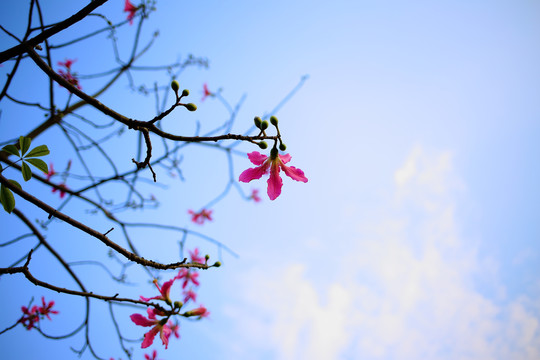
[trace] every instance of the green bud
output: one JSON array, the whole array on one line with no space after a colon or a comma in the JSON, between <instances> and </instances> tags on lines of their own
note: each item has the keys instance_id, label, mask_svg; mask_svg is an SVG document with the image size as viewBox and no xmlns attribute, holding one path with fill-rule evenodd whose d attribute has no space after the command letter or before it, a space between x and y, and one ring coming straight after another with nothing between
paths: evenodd
<instances>
[{"instance_id":1,"label":"green bud","mask_svg":"<svg viewBox=\"0 0 540 360\"><path fill-rule=\"evenodd\" d=\"M270 119L270 123L275 126L277 126L278 122L278 120L275 116L271 116Z\"/></svg>"},{"instance_id":2,"label":"green bud","mask_svg":"<svg viewBox=\"0 0 540 360\"><path fill-rule=\"evenodd\" d=\"M221 266L221 262L220 261L216 261L213 266L216 267L220 267Z\"/></svg>"},{"instance_id":3,"label":"green bud","mask_svg":"<svg viewBox=\"0 0 540 360\"><path fill-rule=\"evenodd\" d=\"M171 83L171 87L173 91L178 92L179 88L179 84L178 81L174 80Z\"/></svg>"},{"instance_id":4,"label":"green bud","mask_svg":"<svg viewBox=\"0 0 540 360\"><path fill-rule=\"evenodd\" d=\"M268 144L264 141L262 141L258 143L258 146L262 149L266 149L268 146Z\"/></svg>"},{"instance_id":5,"label":"green bud","mask_svg":"<svg viewBox=\"0 0 540 360\"><path fill-rule=\"evenodd\" d=\"M191 111L195 111L197 110L197 106L196 105L192 103L189 103L184 106L188 109L187 110Z\"/></svg>"},{"instance_id":6,"label":"green bud","mask_svg":"<svg viewBox=\"0 0 540 360\"><path fill-rule=\"evenodd\" d=\"M279 148L281 151L285 151L286 149L286 145L283 143L282 142L279 146Z\"/></svg>"},{"instance_id":7,"label":"green bud","mask_svg":"<svg viewBox=\"0 0 540 360\"><path fill-rule=\"evenodd\" d=\"M187 96L189 95L189 91L188 89L184 89L182 92L182 96Z\"/></svg>"},{"instance_id":8,"label":"green bud","mask_svg":"<svg viewBox=\"0 0 540 360\"><path fill-rule=\"evenodd\" d=\"M184 304L180 301L175 301L174 303L174 307L180 309L183 305Z\"/></svg>"},{"instance_id":9,"label":"green bud","mask_svg":"<svg viewBox=\"0 0 540 360\"><path fill-rule=\"evenodd\" d=\"M269 125L268 121L264 120L263 122L262 120L261 129L262 130L263 130L267 129Z\"/></svg>"},{"instance_id":10,"label":"green bud","mask_svg":"<svg viewBox=\"0 0 540 360\"><path fill-rule=\"evenodd\" d=\"M211 255L206 254L205 257L206 260L209 260L210 256Z\"/></svg>"},{"instance_id":11,"label":"green bud","mask_svg":"<svg viewBox=\"0 0 540 360\"><path fill-rule=\"evenodd\" d=\"M255 117L254 120L255 126L260 129L261 127L261 125L262 121L260 117Z\"/></svg>"}]
</instances>

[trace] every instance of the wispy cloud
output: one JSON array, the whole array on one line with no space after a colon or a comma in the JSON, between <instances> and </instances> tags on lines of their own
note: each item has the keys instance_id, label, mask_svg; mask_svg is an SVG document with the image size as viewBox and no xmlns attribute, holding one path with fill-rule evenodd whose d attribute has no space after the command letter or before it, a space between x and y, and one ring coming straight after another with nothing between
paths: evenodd
<instances>
[{"instance_id":1,"label":"wispy cloud","mask_svg":"<svg viewBox=\"0 0 540 360\"><path fill-rule=\"evenodd\" d=\"M395 172L394 199L382 205L369 220L350 218L350 235L343 247L347 251L338 263L295 263L292 258L286 267L271 269L252 269L242 280L240 306L227 309L237 324L232 333L245 338L244 347L235 353L235 358L253 358L254 354L266 354L268 358L293 359L540 359L540 301L526 294L510 299L489 296L477 286L480 281L489 281L494 287L505 288L498 276L497 261L488 255L479 254L475 243L462 234L457 220L455 195L461 191L462 185L453 167L452 153L448 152L429 152L415 146L401 168ZM310 274L324 266L332 275L329 282L319 281ZM321 250L333 253L333 244Z\"/></svg>"}]
</instances>

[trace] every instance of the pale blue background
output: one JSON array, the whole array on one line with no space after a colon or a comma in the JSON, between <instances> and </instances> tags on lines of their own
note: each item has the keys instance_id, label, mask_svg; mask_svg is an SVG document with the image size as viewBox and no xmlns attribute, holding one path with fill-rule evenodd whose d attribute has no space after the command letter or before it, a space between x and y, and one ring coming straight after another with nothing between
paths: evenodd
<instances>
[{"instance_id":1,"label":"pale blue background","mask_svg":"<svg viewBox=\"0 0 540 360\"><path fill-rule=\"evenodd\" d=\"M540 359L540 171L540 41L540 2L529 0L479 1L198 1L161 1L145 29L160 29L161 34L145 63L168 63L190 53L210 58L210 70L185 71L180 86L190 88L203 128L206 121L219 121L227 117L215 100L199 101L204 81L212 90L222 86L224 96L234 103L244 94L248 94L234 130L239 132L250 126L252 117L270 111L305 73L311 76L299 93L277 114L292 160L290 164L303 169L310 182L304 185L285 178L282 196L272 203L265 195L263 204L244 203L235 193L214 208L215 221L199 229L191 226L185 209L199 206L216 194L202 194L203 199L185 197L200 178L213 178L220 174L211 157L198 161L186 159L186 185L162 193L170 220L213 235L241 255L238 259L224 254L224 267L202 274L201 300L211 311L210 319L197 323L182 322L181 341L172 340L168 352L156 341L160 359L479 359ZM67 344L44 339L21 328L1 337L0 344L9 358L41 359L44 350L59 358L73 358ZM2 324L8 325L29 296L55 295L2 277L2 294L20 293L15 302L2 297ZM120 87L102 100L120 110L143 118L155 110L151 105L139 108L128 89ZM99 355L121 357L115 338L94 324L92 333ZM78 68L87 73L107 67L95 49L79 48L76 54ZM115 20L123 19L123 1L113 0L101 9ZM54 1L50 6L59 18L83 5ZM15 13L15 1L4 1L0 23L13 26L7 15ZM45 327L52 329L73 314L57 300L61 314ZM15 135L24 122L13 126L4 113L1 126ZM236 176L250 165L247 159L235 159ZM205 242L196 244L215 256L215 248ZM264 180L241 187L266 189ZM153 240L146 251L159 253L159 246ZM142 334L140 327L129 332L134 338ZM108 310L96 303L96 312ZM134 27L121 31L126 37ZM1 214L2 225L10 219ZM68 345L79 346L81 339Z\"/></svg>"}]
</instances>

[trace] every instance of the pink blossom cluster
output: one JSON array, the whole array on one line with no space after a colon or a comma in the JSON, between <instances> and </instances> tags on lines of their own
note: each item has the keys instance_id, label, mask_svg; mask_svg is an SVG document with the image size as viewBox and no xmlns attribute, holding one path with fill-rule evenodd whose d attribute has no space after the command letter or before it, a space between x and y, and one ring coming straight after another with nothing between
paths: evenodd
<instances>
[{"instance_id":1,"label":"pink blossom cluster","mask_svg":"<svg viewBox=\"0 0 540 360\"><path fill-rule=\"evenodd\" d=\"M58 62L58 65L64 68L65 69L59 69L58 72L61 77L75 87L80 90L82 89L79 83L79 81L76 73L72 72L72 65L76 60L71 59L67 59L63 62Z\"/></svg>"},{"instance_id":2,"label":"pink blossom cluster","mask_svg":"<svg viewBox=\"0 0 540 360\"><path fill-rule=\"evenodd\" d=\"M212 210L203 209L198 212L196 212L190 209L188 212L191 216L191 221L196 224L200 225L204 224L205 221L211 221L213 220L211 216L212 214Z\"/></svg>"},{"instance_id":3,"label":"pink blossom cluster","mask_svg":"<svg viewBox=\"0 0 540 360\"><path fill-rule=\"evenodd\" d=\"M48 304L42 296L42 306L33 305L31 309L29 309L23 305L21 308L23 315L18 322L22 323L26 328L28 330L32 329L36 323L38 323L40 319L46 317L51 321L50 314L58 314L59 312L55 310L51 310L55 303L51 300Z\"/></svg>"},{"instance_id":4,"label":"pink blossom cluster","mask_svg":"<svg viewBox=\"0 0 540 360\"><path fill-rule=\"evenodd\" d=\"M196 302L197 295L193 288L200 286L198 278L199 275L195 269L181 268L176 276L164 283L161 287L156 279L153 281L160 295L149 297L140 296L141 301L148 302L155 300L163 301L170 307L170 311L162 308L152 307L147 307L147 317L136 313L130 316L131 320L137 325L145 327L152 327L149 331L145 333L141 347L146 348L153 344L155 336L159 333L160 339L167 350L171 333L177 338L179 338L179 323L171 320L171 316L176 315L180 315L186 317L198 316L200 318L206 317L210 314L205 307L201 305L194 309L181 313L181 309L190 301ZM182 296L183 302L177 301L173 302L170 296L170 291L173 284L177 280L182 280ZM206 259L200 256L197 248L190 252L191 263L206 263Z\"/></svg>"},{"instance_id":5,"label":"pink blossom cluster","mask_svg":"<svg viewBox=\"0 0 540 360\"><path fill-rule=\"evenodd\" d=\"M62 183L57 185L57 187L51 189L52 193L56 193L58 191L61 199L65 197L66 191L67 190L69 189L65 183L66 181L66 176L64 176L64 179ZM46 173L46 178L49 182L51 178L57 174L54 169L54 167L53 163L49 163L49 170L47 174ZM69 160L65 171L66 173L70 170L71 166L71 160Z\"/></svg>"}]
</instances>

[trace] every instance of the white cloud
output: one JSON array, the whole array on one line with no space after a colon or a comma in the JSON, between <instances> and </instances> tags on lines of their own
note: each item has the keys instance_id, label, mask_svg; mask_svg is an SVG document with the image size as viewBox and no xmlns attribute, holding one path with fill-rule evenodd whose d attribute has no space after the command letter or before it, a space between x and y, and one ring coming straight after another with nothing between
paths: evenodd
<instances>
[{"instance_id":1,"label":"white cloud","mask_svg":"<svg viewBox=\"0 0 540 360\"><path fill-rule=\"evenodd\" d=\"M348 252L343 255L341 262L295 264L293 259L288 260L289 265L262 270L253 269L241 280L243 297L241 306L227 309L239 326L233 331L242 333L246 346L236 352L234 358L253 358L254 351L266 353L270 358L291 359L540 359L540 333L538 299L532 300L526 296L504 302L488 297L476 288L479 278L497 282L494 287L504 287L497 278L496 260L478 254L474 243L463 237L456 222L454 194L461 186L452 168L452 154L448 152L428 154L420 147L415 147L401 169L395 172L396 202L382 206L375 220L352 219L350 239L346 239ZM334 274L329 282L315 281L310 276L310 272L322 266ZM325 251L334 256L330 244Z\"/></svg>"}]
</instances>

